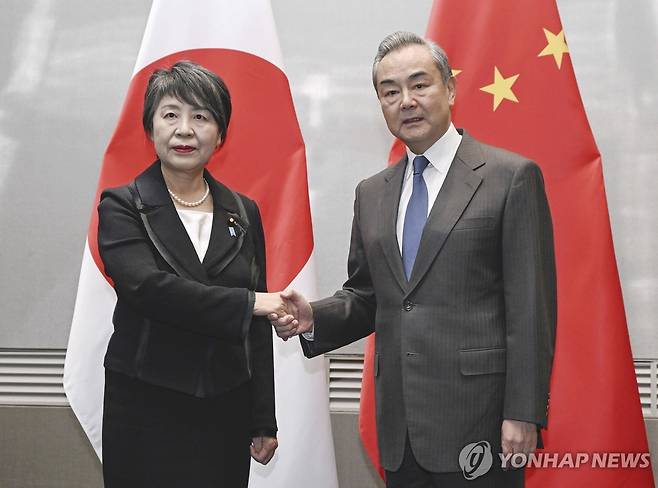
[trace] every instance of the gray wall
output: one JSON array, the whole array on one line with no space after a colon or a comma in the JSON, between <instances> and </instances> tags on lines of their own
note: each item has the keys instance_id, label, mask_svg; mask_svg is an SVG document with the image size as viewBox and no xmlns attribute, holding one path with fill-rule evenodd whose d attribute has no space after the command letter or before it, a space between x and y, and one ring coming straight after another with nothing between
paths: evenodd
<instances>
[{"instance_id":1,"label":"gray wall","mask_svg":"<svg viewBox=\"0 0 658 488\"><path fill-rule=\"evenodd\" d=\"M0 348L66 348L84 240L101 159L119 113L138 50L150 2L143 0L68 0L4 0L0 18L0 230ZM379 40L394 29L424 32L432 0L405 1L379 0L312 2L301 0L277 0L272 2L300 124L306 141L320 293L330 294L344 279L353 194L357 182L384 167L390 142L370 82L370 63ZM608 200L633 349L636 358L658 358L658 274L658 253L654 252L658 239L658 198L652 188L658 179L658 117L657 62L658 4L652 0L558 0L559 5L585 107L603 158ZM49 457L51 469L69 470L66 453L77 457L84 441L66 409L1 408L0 472L25 472L25 481L7 486L56 486L26 481L39 463L25 463L36 444L42 451L52 444L39 443L47 423L61 441L53 447L60 457ZM349 418L333 416L339 454L358 451ZM352 466L338 455L343 477L359 477L364 465ZM87 454L78 457L80 470L98 476ZM20 449L5 435L14 431ZM658 428L651 429L652 443L657 443ZM60 486L93 486L70 481ZM358 344L347 350L361 350Z\"/></svg>"},{"instance_id":2,"label":"gray wall","mask_svg":"<svg viewBox=\"0 0 658 488\"><path fill-rule=\"evenodd\" d=\"M4 68L0 72L0 346L23 348L66 348L81 258L102 156L118 117L140 44L150 2L125 0L111 2L75 0L65 2L11 0L2 2L0 62Z\"/></svg>"}]
</instances>

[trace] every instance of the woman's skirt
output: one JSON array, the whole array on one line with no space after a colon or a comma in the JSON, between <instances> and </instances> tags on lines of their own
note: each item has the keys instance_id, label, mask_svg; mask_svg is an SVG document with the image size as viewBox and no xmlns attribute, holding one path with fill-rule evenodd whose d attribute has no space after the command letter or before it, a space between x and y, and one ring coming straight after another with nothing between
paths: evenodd
<instances>
[{"instance_id":1,"label":"woman's skirt","mask_svg":"<svg viewBox=\"0 0 658 488\"><path fill-rule=\"evenodd\" d=\"M155 386L106 369L106 378L103 423L103 470L106 488L154 487L163 488L216 488L220 487L237 488L247 487L250 459L249 447L251 440L249 434L250 400L248 383L217 397L199 398L162 387Z\"/></svg>"}]
</instances>

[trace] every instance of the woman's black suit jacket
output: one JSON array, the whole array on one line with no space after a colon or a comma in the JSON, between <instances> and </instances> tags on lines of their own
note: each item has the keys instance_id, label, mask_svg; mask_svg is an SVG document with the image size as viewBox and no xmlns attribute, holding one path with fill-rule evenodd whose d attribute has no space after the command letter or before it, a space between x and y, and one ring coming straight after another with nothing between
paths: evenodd
<instances>
[{"instance_id":1,"label":"woman's black suit jacket","mask_svg":"<svg viewBox=\"0 0 658 488\"><path fill-rule=\"evenodd\" d=\"M113 315L114 332L110 340L104 363L105 367L149 383L200 397L212 397L250 381L252 402L252 435L275 435L272 341L271 327L266 319L253 317L254 291L266 291L264 236L258 208L252 200L234 193L204 171L215 204L210 241L204 260L200 262L168 193L160 167L157 161L135 179L134 184L106 190L102 193L99 206L99 249L106 273L113 281L118 301ZM245 218L241 218L236 196L241 199Z\"/></svg>"}]
</instances>

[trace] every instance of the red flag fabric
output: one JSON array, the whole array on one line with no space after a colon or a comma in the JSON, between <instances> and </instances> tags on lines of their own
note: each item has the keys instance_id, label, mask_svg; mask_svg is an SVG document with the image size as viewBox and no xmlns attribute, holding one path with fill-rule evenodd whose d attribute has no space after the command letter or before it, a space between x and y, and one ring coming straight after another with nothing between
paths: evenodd
<instances>
[{"instance_id":1,"label":"red flag fabric","mask_svg":"<svg viewBox=\"0 0 658 488\"><path fill-rule=\"evenodd\" d=\"M561 461L567 453L588 453L589 461L577 467L552 467L528 468L526 478L530 488L621 487L645 488L654 486L628 334L609 221L600 156L588 123L575 78L568 48L555 0L499 0L495 2L476 0L435 0L426 36L445 48L456 78L457 95L453 113L454 126L463 127L480 140L524 155L536 161L542 169L553 218L558 282L558 320L555 357L552 376L548 429L542 433L546 453L556 453ZM634 458L642 461L623 468L610 453L645 454ZM390 161L397 161L404 148L398 141L392 149ZM596 453L611 459L603 468L591 462ZM372 445L376 432L365 429L363 437L364 445ZM365 426L373 410L361 412L361 426ZM364 392L369 392L373 377L364 375ZM362 398L362 407L375 403ZM370 451L371 458L378 465L374 452Z\"/></svg>"},{"instance_id":2,"label":"red flag fabric","mask_svg":"<svg viewBox=\"0 0 658 488\"><path fill-rule=\"evenodd\" d=\"M362 375L362 381L360 401L359 430L360 435L363 446L375 468L382 479L385 479L385 472L379 461L379 452L376 428L376 418L375 402L373 361L375 346L375 334L371 334L366 340L364 355L364 363Z\"/></svg>"},{"instance_id":3,"label":"red flag fabric","mask_svg":"<svg viewBox=\"0 0 658 488\"><path fill-rule=\"evenodd\" d=\"M220 74L231 90L231 95L235 108L224 145L210 160L207 168L234 189L258 201L267 237L268 287L273 290L284 289L300 271L310 256L313 245L306 181L305 153L286 77L277 67L258 57L238 51L223 49L197 49L178 52L161 58L137 72L131 83L120 119L103 161L97 192L97 201L103 189L126 184L156 159L152 143L147 139L141 126L141 117L144 93L149 76L156 69L170 66L181 59L190 60ZM103 269L97 247L97 213L93 211L88 236L91 253L99 268ZM286 177L280 181L285 199L268 190L270 182L282 172L284 166ZM266 92L257 87L267 79L273 93L281 94L271 99ZM290 238L289 222L296 220L300 235ZM254 117L250 114L264 112L268 116Z\"/></svg>"}]
</instances>

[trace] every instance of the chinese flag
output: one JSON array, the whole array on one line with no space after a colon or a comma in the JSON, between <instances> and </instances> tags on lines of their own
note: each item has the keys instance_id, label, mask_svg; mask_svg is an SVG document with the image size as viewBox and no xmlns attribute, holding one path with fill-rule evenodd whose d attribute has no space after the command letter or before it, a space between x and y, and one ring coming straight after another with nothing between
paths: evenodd
<instances>
[{"instance_id":1,"label":"chinese flag","mask_svg":"<svg viewBox=\"0 0 658 488\"><path fill-rule=\"evenodd\" d=\"M558 324L551 388L548 429L542 433L547 453L604 453L647 453L648 449L632 358L608 215L600 155L589 126L579 93L555 0L496 0L434 0L427 35L446 50L456 79L457 97L453 112L454 126L463 127L480 140L525 155L538 163L542 169L553 218L558 282ZM527 485L531 488L622 487L645 488L654 486L650 464L640 462L637 467L595 468L590 462L577 468L531 468L527 470ZM364 375L364 396L362 400L361 425L365 445L373 445L373 399L365 397L372 392L372 375ZM390 161L397 161L405 148L397 141L392 150Z\"/></svg>"}]
</instances>

